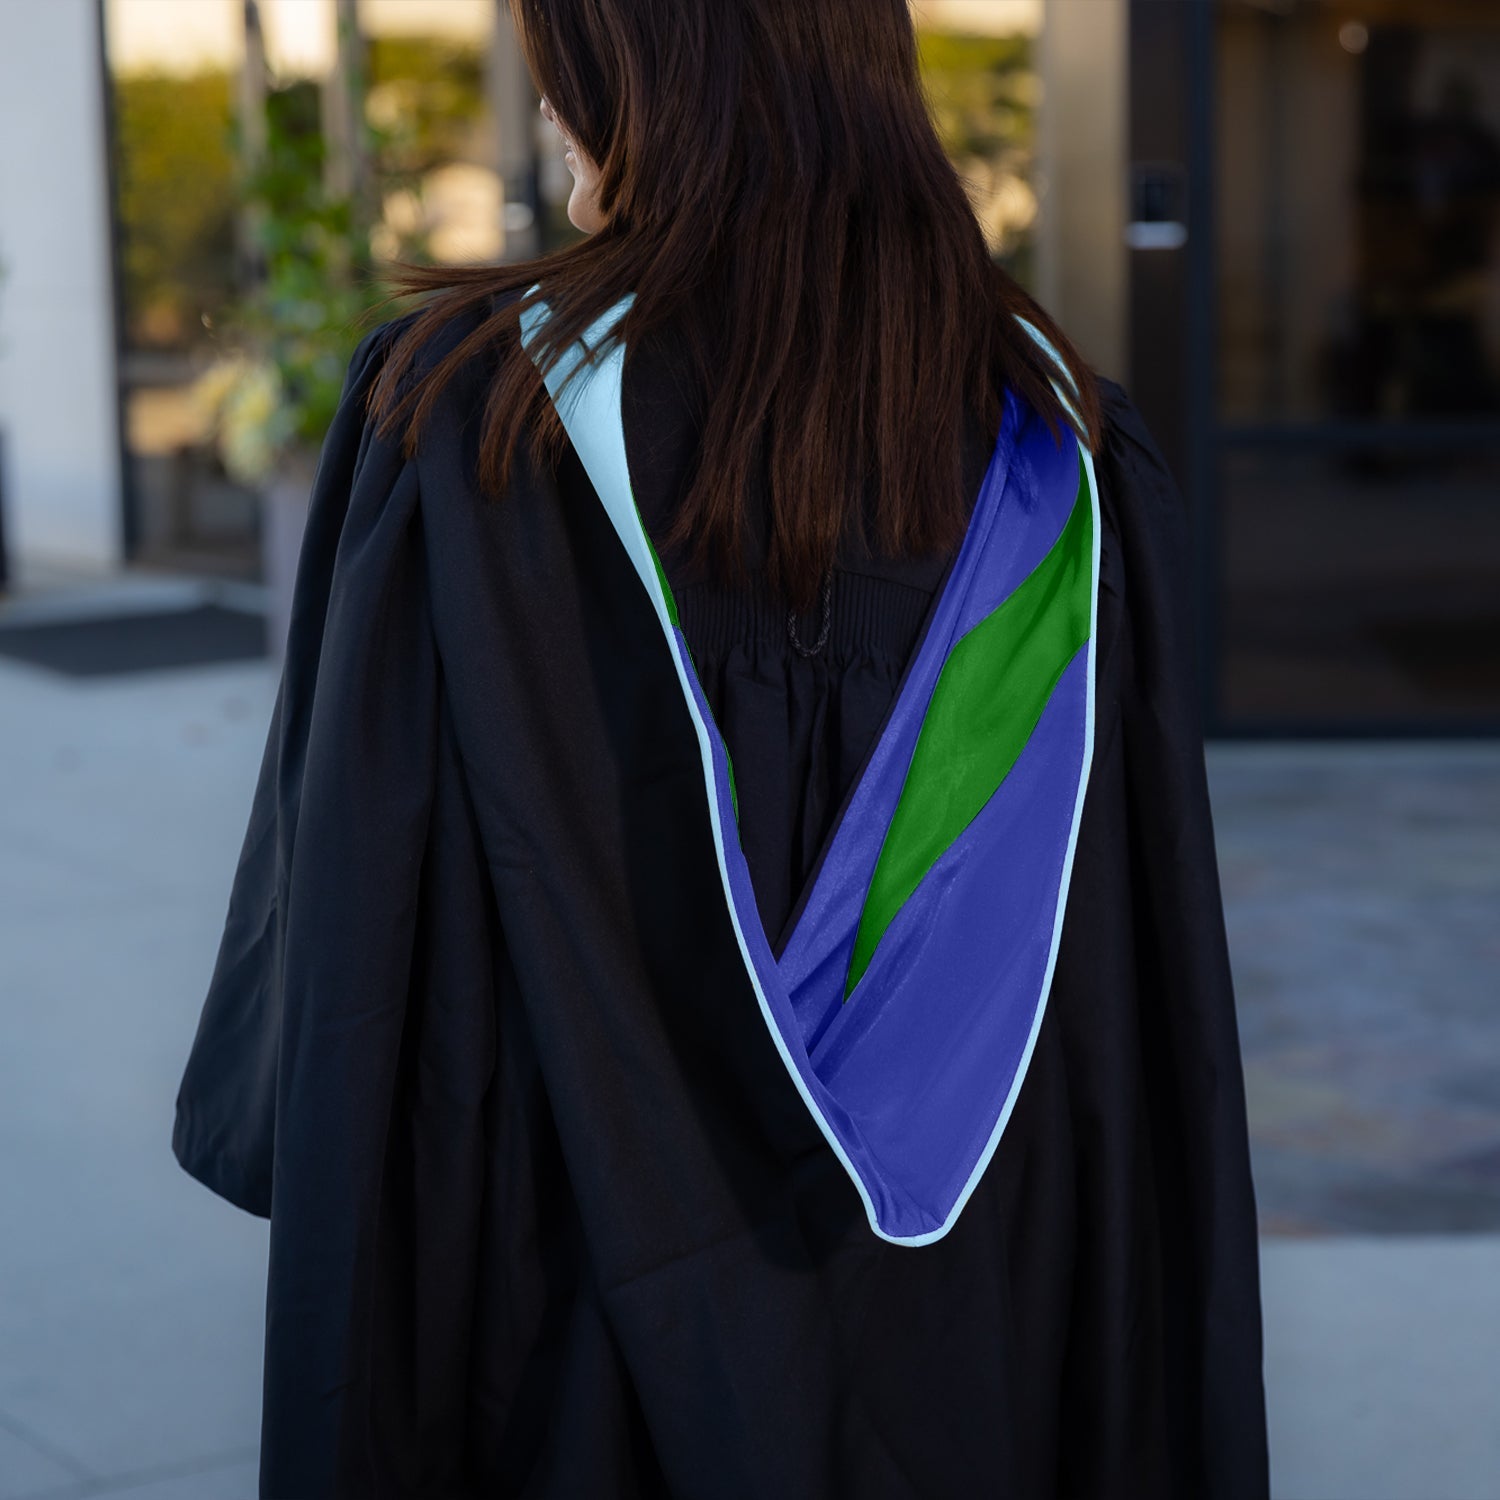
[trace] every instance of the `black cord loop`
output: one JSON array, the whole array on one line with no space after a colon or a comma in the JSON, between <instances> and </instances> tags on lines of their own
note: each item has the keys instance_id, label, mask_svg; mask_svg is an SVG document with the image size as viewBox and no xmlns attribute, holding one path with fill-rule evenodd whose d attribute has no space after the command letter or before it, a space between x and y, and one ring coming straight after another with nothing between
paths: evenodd
<instances>
[{"instance_id":1,"label":"black cord loop","mask_svg":"<svg viewBox=\"0 0 1500 1500\"><path fill-rule=\"evenodd\" d=\"M827 641L831 622L831 588L833 571L831 566L825 576L822 591L822 623L816 642L810 647L805 646L798 637L795 612L789 609L787 615L787 631L793 645L802 657L810 657L819 653Z\"/></svg>"}]
</instances>

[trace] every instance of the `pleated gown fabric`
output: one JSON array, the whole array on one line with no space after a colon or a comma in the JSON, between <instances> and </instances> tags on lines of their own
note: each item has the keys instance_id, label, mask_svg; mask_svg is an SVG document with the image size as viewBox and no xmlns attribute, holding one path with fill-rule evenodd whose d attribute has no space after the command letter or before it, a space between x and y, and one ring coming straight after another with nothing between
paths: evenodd
<instances>
[{"instance_id":1,"label":"pleated gown fabric","mask_svg":"<svg viewBox=\"0 0 1500 1500\"><path fill-rule=\"evenodd\" d=\"M373 435L363 403L401 318L361 342L317 470L283 670L215 965L177 1099L171 1146L184 1169L234 1205L270 1219L260 1500L478 1500L493 1497L869 1500L992 1496L1013 1500L1265 1500L1268 1491L1256 1229L1239 1050L1197 710L1185 510L1165 464L1123 389L1104 380L1107 438L1095 456L1102 513L1095 746L1051 991L1023 1084L997 1149L951 1231L920 1247L881 1240L773 1045L735 940L720 881L697 741L656 617L574 453L549 475L524 448L508 494L486 502L474 482L485 359L449 386L418 456ZM849 548L833 575L824 645L804 657L766 590L726 591L663 552L694 664L737 774L741 839L767 935L781 933L895 697L952 558L865 559ZM702 406L668 335L629 352L622 406L642 521L659 539L690 474ZM975 494L996 437L971 421L964 462ZM817 608L796 621L804 647L821 634ZM465 332L459 327L422 355L429 367Z\"/></svg>"}]
</instances>

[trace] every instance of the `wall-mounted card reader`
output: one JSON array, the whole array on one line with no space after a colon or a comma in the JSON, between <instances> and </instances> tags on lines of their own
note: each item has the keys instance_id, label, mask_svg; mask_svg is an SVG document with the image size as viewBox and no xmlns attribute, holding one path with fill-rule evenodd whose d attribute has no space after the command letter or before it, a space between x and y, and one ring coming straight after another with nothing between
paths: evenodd
<instances>
[{"instance_id":1,"label":"wall-mounted card reader","mask_svg":"<svg viewBox=\"0 0 1500 1500\"><path fill-rule=\"evenodd\" d=\"M1187 240L1186 173L1179 164L1168 162L1132 163L1130 189L1130 219L1124 233L1129 248L1140 250L1173 250L1181 248Z\"/></svg>"}]
</instances>

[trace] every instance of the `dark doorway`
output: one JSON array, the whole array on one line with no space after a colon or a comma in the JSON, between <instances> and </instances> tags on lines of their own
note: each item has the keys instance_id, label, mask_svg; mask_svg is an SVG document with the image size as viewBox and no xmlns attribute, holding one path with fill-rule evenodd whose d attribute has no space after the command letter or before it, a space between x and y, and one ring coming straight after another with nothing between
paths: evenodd
<instances>
[{"instance_id":1,"label":"dark doorway","mask_svg":"<svg viewBox=\"0 0 1500 1500\"><path fill-rule=\"evenodd\" d=\"M1176 161L1183 167L1188 234L1181 248L1132 250L1133 375L1145 411L1193 502L1200 563L1206 709L1213 731L1231 734L1477 734L1500 730L1500 11L1484 0L1316 0L1193 0L1182 5L1135 4L1132 14L1132 158Z\"/></svg>"}]
</instances>

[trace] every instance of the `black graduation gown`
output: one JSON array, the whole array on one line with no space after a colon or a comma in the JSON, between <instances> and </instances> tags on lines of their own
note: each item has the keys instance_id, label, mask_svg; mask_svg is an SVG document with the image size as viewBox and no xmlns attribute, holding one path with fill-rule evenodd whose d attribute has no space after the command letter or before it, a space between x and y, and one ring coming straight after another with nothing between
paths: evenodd
<instances>
[{"instance_id":1,"label":"black graduation gown","mask_svg":"<svg viewBox=\"0 0 1500 1500\"><path fill-rule=\"evenodd\" d=\"M450 387L416 459L372 435L361 406L398 319L360 343L317 472L281 681L216 965L177 1101L172 1147L183 1168L234 1204L270 1219L261 1500L576 1496L852 1500L958 1496L1265 1500L1267 1476L1256 1230L1239 1051L1194 689L1184 508L1126 393L1105 381L1096 742L1052 988L1027 1075L998 1149L950 1233L918 1248L879 1239L772 1044L731 933L688 714L646 600L573 452L550 478L524 454L508 495L488 504L473 489L482 360ZM945 567L942 558L868 565L863 583L839 576L826 655L804 659L766 625L780 614L682 577L682 623L742 782L742 835L768 932L779 931L887 706ZM690 463L692 415L667 356L631 351L625 410L642 515L655 531Z\"/></svg>"}]
</instances>

